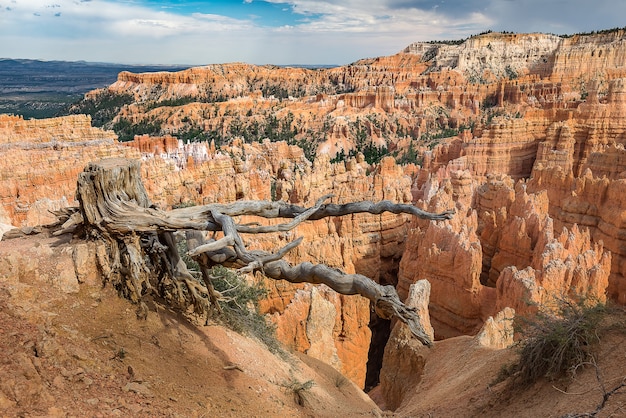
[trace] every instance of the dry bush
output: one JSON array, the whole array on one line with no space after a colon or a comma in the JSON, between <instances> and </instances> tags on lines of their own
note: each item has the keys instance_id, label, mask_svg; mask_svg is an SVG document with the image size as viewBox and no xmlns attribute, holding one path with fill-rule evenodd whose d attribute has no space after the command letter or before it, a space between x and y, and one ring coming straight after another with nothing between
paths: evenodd
<instances>
[{"instance_id":1,"label":"dry bush","mask_svg":"<svg viewBox=\"0 0 626 418\"><path fill-rule=\"evenodd\" d=\"M292 392L294 397L294 401L297 405L301 406L305 406L307 393L315 384L314 380L310 380L303 382L301 382L294 378L292 378L289 382L285 382L283 385L287 390Z\"/></svg>"},{"instance_id":2,"label":"dry bush","mask_svg":"<svg viewBox=\"0 0 626 418\"><path fill-rule=\"evenodd\" d=\"M556 379L569 374L573 376L577 368L589 361L593 348L600 340L601 323L608 313L607 307L603 304L582 299L575 301L563 299L558 299L556 309L551 312L540 312L533 318L522 319L522 333L524 338L520 344L520 356L519 361L515 369L516 382L525 385L530 385L542 378Z\"/></svg>"}]
</instances>

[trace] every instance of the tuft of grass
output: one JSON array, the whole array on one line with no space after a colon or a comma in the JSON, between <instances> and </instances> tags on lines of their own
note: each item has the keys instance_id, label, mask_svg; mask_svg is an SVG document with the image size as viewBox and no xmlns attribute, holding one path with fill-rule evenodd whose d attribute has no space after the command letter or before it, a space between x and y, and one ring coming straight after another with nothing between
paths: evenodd
<instances>
[{"instance_id":1,"label":"tuft of grass","mask_svg":"<svg viewBox=\"0 0 626 418\"><path fill-rule=\"evenodd\" d=\"M608 311L605 305L597 302L591 302L587 300L571 300L559 299L555 310L551 312L540 312L533 318L523 319L522 333L525 338L520 344L520 357L515 369L516 381L523 385L531 385L541 378L556 379L567 375L574 376L576 369L589 361L594 348L600 340L599 333L600 326Z\"/></svg>"},{"instance_id":2,"label":"tuft of grass","mask_svg":"<svg viewBox=\"0 0 626 418\"><path fill-rule=\"evenodd\" d=\"M314 380L309 380L304 382L300 382L296 379L292 377L291 381L284 383L283 385L285 388L293 393L295 403L300 406L305 406L306 400L306 394L315 384Z\"/></svg>"},{"instance_id":3,"label":"tuft of grass","mask_svg":"<svg viewBox=\"0 0 626 418\"><path fill-rule=\"evenodd\" d=\"M213 319L236 332L258 339L273 353L287 359L288 355L277 339L275 325L268 321L259 311L259 301L267 296L267 290L259 283L252 283L246 280L245 277L232 270L220 265L215 265L209 271L209 276L214 289L221 295L217 302L221 310L218 314L214 314ZM188 248L186 239L180 238L177 242L177 249L190 272L196 276L200 276L200 266L194 259L187 254Z\"/></svg>"},{"instance_id":4,"label":"tuft of grass","mask_svg":"<svg viewBox=\"0 0 626 418\"><path fill-rule=\"evenodd\" d=\"M334 383L336 388L340 389L347 385L349 385L349 379L342 374L338 372L334 375Z\"/></svg>"},{"instance_id":5,"label":"tuft of grass","mask_svg":"<svg viewBox=\"0 0 626 418\"><path fill-rule=\"evenodd\" d=\"M494 386L504 381L510 377L513 376L518 366L516 363L510 363L506 364L502 364L499 371L497 376L490 382L489 386Z\"/></svg>"},{"instance_id":6,"label":"tuft of grass","mask_svg":"<svg viewBox=\"0 0 626 418\"><path fill-rule=\"evenodd\" d=\"M114 355L111 359L119 360L123 360L126 356L127 352L126 351L122 346L120 349L116 351Z\"/></svg>"},{"instance_id":7,"label":"tuft of grass","mask_svg":"<svg viewBox=\"0 0 626 418\"><path fill-rule=\"evenodd\" d=\"M183 234L177 236L176 245L178 253L186 265L188 269L194 277L200 277L200 266L192 257L187 254L189 250L187 240Z\"/></svg>"},{"instance_id":8,"label":"tuft of grass","mask_svg":"<svg viewBox=\"0 0 626 418\"><path fill-rule=\"evenodd\" d=\"M172 209L178 209L183 208L192 207L196 206L196 203L192 201L188 200L190 201L186 201L182 202L172 205Z\"/></svg>"}]
</instances>

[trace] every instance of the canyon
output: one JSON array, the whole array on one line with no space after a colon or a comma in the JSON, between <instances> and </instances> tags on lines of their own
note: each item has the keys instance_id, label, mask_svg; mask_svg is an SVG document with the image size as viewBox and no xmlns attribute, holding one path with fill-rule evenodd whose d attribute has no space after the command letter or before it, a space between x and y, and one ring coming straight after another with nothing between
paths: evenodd
<instances>
[{"instance_id":1,"label":"canyon","mask_svg":"<svg viewBox=\"0 0 626 418\"><path fill-rule=\"evenodd\" d=\"M303 235L305 241L287 256L291 262L311 261L370 277L379 283L394 285L402 299L413 300L430 324L436 343L431 355L409 338L402 325L379 320L363 297L340 295L324 286L296 285L255 276L269 291L260 309L276 327L277 336L285 346L331 365L361 388L373 388L380 404L410 416L417 413L414 389L429 381L428 364L445 364L445 355L460 356L458 347L469 347L475 360L511 356L503 351L513 340L494 330L513 316L529 315L565 296L626 305L626 150L626 33L620 30L591 35L557 36L541 34L481 34L458 44L415 43L396 55L362 60L343 67L315 70L225 63L181 71L138 74L123 72L111 86L88 93L83 103L97 103L103 97L130 97L102 127L93 127L91 116L79 114L41 120L25 120L17 116L0 115L0 148L5 164L0 165L0 230L9 235L31 233L34 226L53 223L54 211L76 204L76 177L90 161L113 156L141 160L141 175L151 201L163 208L242 200L270 200L310 206L321 196L332 193L331 203L389 200L434 212L455 209L452 220L431 222L391 213L328 218L299 225L295 230L266 237L243 235L249 247L268 250ZM122 126L132 141L120 141ZM241 218L239 223L258 222L255 218ZM67 292L78 291L78 281ZM15 265L3 269L15 273Z\"/></svg>"}]
</instances>

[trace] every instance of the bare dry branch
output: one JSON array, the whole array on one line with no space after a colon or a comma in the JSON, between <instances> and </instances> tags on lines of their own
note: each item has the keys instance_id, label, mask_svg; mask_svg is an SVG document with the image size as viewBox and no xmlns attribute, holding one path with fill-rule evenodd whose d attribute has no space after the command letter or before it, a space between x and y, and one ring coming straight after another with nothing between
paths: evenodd
<instances>
[{"instance_id":1,"label":"bare dry branch","mask_svg":"<svg viewBox=\"0 0 626 418\"><path fill-rule=\"evenodd\" d=\"M301 223L309 218L317 212L324 201L332 197L334 195L329 194L318 199L315 205L294 217L293 221L284 224L264 226L252 227L245 225L237 225L237 231L244 233L259 233L282 232L291 230Z\"/></svg>"},{"instance_id":2,"label":"bare dry branch","mask_svg":"<svg viewBox=\"0 0 626 418\"><path fill-rule=\"evenodd\" d=\"M359 213L380 214L384 212L412 214L423 219L438 220L450 219L454 212L450 210L437 214L426 212L411 205L388 202L359 202L344 204L323 204L331 195L323 196L310 208L279 202L247 201L182 208L166 212L155 208L149 200L140 178L139 162L121 159L107 159L89 165L78 179L78 197L80 204L80 216L68 213L62 231L81 225L88 234L101 240L97 257L103 274L127 297L138 303L146 292L155 292L178 306L192 306L196 313L205 314L213 307L220 308L216 301L222 296L213 289L209 272L210 265L218 263L245 272L261 271L269 278L286 280L295 283L324 284L341 294L363 296L371 301L378 315L383 318L396 317L406 323L417 338L426 345L433 344L422 328L416 311L401 303L393 286L383 286L360 274L347 274L324 265L306 262L293 266L282 259L286 253L302 243L302 236L273 253L247 249L239 233L264 233L290 230L305 221ZM178 251L173 233L178 230L187 230L189 255L199 262L203 284L199 283L188 270ZM282 224L266 226L236 225L233 216L252 215L268 218L285 218L294 220ZM225 236L220 239L206 243L200 233L191 231L221 231Z\"/></svg>"},{"instance_id":3,"label":"bare dry branch","mask_svg":"<svg viewBox=\"0 0 626 418\"><path fill-rule=\"evenodd\" d=\"M233 237L227 236L218 240L209 242L198 246L188 252L188 256L194 257L199 255L205 252L214 252L226 247L234 245L234 241Z\"/></svg>"}]
</instances>

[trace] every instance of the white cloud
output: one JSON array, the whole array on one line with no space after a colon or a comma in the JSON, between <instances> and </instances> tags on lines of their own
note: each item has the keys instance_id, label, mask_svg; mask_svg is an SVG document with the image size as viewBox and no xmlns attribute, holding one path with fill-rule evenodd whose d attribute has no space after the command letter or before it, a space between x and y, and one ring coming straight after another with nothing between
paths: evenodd
<instances>
[{"instance_id":1,"label":"white cloud","mask_svg":"<svg viewBox=\"0 0 626 418\"><path fill-rule=\"evenodd\" d=\"M137 63L156 63L201 64L235 61L283 64L343 64L365 57L394 54L412 42L439 39L460 39L487 29L523 31L538 31L562 33L606 28L625 25L618 20L626 13L626 3L621 0L569 0L565 3L561 0L367 0L267 0L296 14L299 20L278 27L268 27L259 15L241 19L209 13L177 14L176 9L153 2L153 9L131 0L126 2L110 0L0 0L0 57L106 61ZM242 4L249 4L254 0L241 0Z\"/></svg>"},{"instance_id":2,"label":"white cloud","mask_svg":"<svg viewBox=\"0 0 626 418\"><path fill-rule=\"evenodd\" d=\"M344 33L395 34L401 39L410 36L423 40L445 37L449 38L450 33L454 34L459 33L463 37L481 31L493 21L483 14L476 12L469 12L460 17L450 17L438 12L437 8L420 8L405 4L402 8L392 6L391 1L377 0L362 1L358 0L339 1L331 0L267 0L273 3L290 5L293 11L304 16L301 24L297 26L297 30L317 33L326 31ZM408 3L420 4L419 0Z\"/></svg>"},{"instance_id":3,"label":"white cloud","mask_svg":"<svg viewBox=\"0 0 626 418\"><path fill-rule=\"evenodd\" d=\"M54 36L58 33L65 34L68 30L77 29L77 35L97 38L104 35L116 37L120 35L126 36L153 37L172 36L191 33L207 33L226 30L248 30L251 25L249 21L229 18L224 16L205 14L195 14L191 16L184 16L164 10L155 10L130 3L98 0L88 1L60 0L52 4L41 0L17 0L9 12L0 14L0 19L5 31L11 30L15 33L38 33L44 36ZM62 19L53 22L48 19L60 12Z\"/></svg>"}]
</instances>

